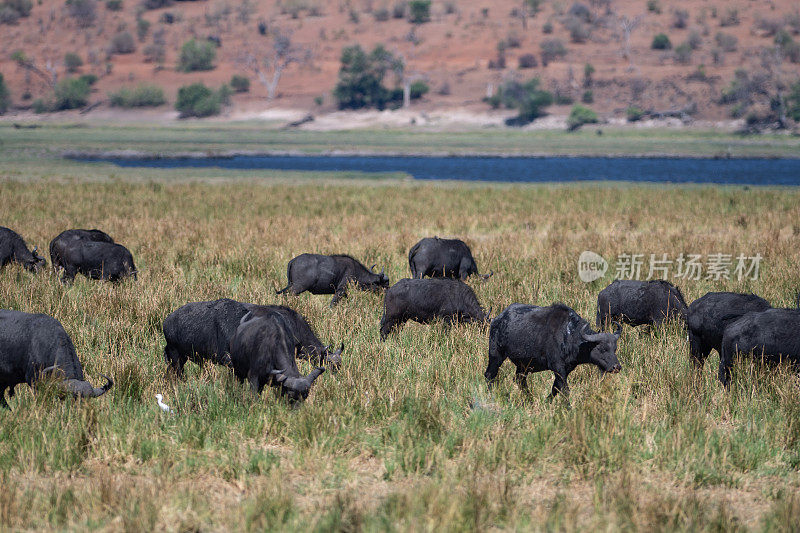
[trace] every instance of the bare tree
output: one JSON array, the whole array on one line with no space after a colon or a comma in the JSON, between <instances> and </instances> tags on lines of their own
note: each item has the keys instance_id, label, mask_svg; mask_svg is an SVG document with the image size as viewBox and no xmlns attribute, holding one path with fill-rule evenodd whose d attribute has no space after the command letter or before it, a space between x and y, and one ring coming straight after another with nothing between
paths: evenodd
<instances>
[{"instance_id":1,"label":"bare tree","mask_svg":"<svg viewBox=\"0 0 800 533\"><path fill-rule=\"evenodd\" d=\"M252 48L246 46L244 51L236 61L255 74L260 82L267 90L269 100L274 99L281 76L286 68L295 63L302 65L310 61L312 53L310 48L292 43L290 34L277 29L272 31L272 48L264 53L258 51L258 45Z\"/></svg>"},{"instance_id":2,"label":"bare tree","mask_svg":"<svg viewBox=\"0 0 800 533\"><path fill-rule=\"evenodd\" d=\"M632 71L636 68L633 63L633 57L630 48L630 39L632 34L642 23L644 19L644 15L640 15L630 18L624 15L618 18L618 24L621 31L622 49L620 50L621 56L629 61L628 71Z\"/></svg>"},{"instance_id":3,"label":"bare tree","mask_svg":"<svg viewBox=\"0 0 800 533\"><path fill-rule=\"evenodd\" d=\"M56 86L58 79L58 74L53 62L48 59L43 67L38 67L35 63L34 59L25 55L20 49L11 54L11 58L18 66L26 71L26 80L29 80L29 73L34 74L52 89Z\"/></svg>"}]
</instances>

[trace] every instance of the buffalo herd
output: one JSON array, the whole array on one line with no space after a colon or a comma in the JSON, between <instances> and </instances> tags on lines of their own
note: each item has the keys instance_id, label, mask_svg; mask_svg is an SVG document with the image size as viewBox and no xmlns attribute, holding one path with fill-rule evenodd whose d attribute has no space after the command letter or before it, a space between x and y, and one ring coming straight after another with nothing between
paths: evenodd
<instances>
[{"instance_id":1,"label":"buffalo herd","mask_svg":"<svg viewBox=\"0 0 800 533\"><path fill-rule=\"evenodd\" d=\"M276 294L332 294L331 307L346 296L349 285L365 291L386 291L379 331L382 342L404 322L478 323L489 326L488 366L483 376L491 388L505 359L514 363L516 384L527 393L527 373L551 370L555 377L550 396L569 395L567 377L580 364L592 364L605 373L618 373L622 368L616 354L623 324L658 326L673 319L685 324L692 362L700 369L712 349L720 353L719 381L728 388L732 361L738 352L766 360L800 363L800 295L795 309L775 309L765 300L752 294L711 292L687 305L679 288L666 281L616 280L598 293L595 329L573 309L559 302L547 307L513 303L492 320L465 279L474 275L486 281L494 272L481 275L469 247L459 239L423 238L410 249L408 257L411 279L401 279L392 286L383 270L379 273L347 255L302 254L290 260L287 267L287 285ZM180 378L187 360L201 365L206 361L231 368L236 378L247 382L256 395L268 384L293 403L306 399L315 380L328 369L334 372L342 365L343 342L337 349L322 343L306 318L288 306L255 304L224 299L186 303L163 320L164 358L167 368ZM85 378L72 341L58 320L46 315L0 309L0 406L8 408L4 393L22 382L29 385L46 376L55 380L60 391L80 397L98 397L114 386L110 377L102 388L93 387ZM63 272L61 282L70 284L79 273L91 279L115 282L128 277L136 279L137 271L130 251L100 230L70 229L50 241L50 258L54 272ZM45 267L45 260L14 231L0 226L0 268L13 261L34 273ZM298 369L297 358L309 360L315 367L305 377Z\"/></svg>"}]
</instances>

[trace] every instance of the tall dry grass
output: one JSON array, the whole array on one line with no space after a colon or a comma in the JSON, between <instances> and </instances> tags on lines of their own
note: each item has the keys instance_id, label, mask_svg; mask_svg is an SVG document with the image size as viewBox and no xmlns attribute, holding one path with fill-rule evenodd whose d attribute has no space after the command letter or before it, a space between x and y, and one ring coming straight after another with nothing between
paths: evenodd
<instances>
[{"instance_id":1,"label":"tall dry grass","mask_svg":"<svg viewBox=\"0 0 800 533\"><path fill-rule=\"evenodd\" d=\"M655 330L625 329L618 353L624 372L604 377L594 368L581 367L570 376L571 405L546 400L553 377L547 372L528 377L533 394L526 398L514 387L509 366L503 366L496 391L490 397L483 382L488 332L477 326L407 325L384 343L378 341L382 296L354 291L333 310L328 297L305 294L285 301L272 290L284 284L287 261L301 252L350 253L367 264L378 263L394 281L408 275L407 251L420 237L432 235L465 237L482 269L496 271L489 282L470 281L481 301L497 312L512 302L549 303L562 300L592 321L597 292L612 278L586 285L577 278L576 257L587 248L611 259L622 253L739 253L764 255L758 281L677 281L689 301L711 290L755 291L778 306L790 306L799 287L800 193L791 190L598 186L454 187L392 183L374 187L331 182L293 185L171 183L167 180L148 183L0 182L3 221L42 250L57 233L71 227L102 228L133 252L140 280L113 285L80 278L66 288L50 272L34 276L13 265L0 272L0 307L49 314L59 319L73 339L90 381L107 372L117 380L112 392L95 401L64 400L19 386L10 411L0 412L0 529L204 530L259 529L315 530L616 529L699 530L740 529L793 530L800 519L800 379L788 369L769 370L744 360L736 366L730 393L716 382L716 354L699 374L693 371L684 334L678 324ZM222 297L267 304L287 301L308 317L323 341L347 345L342 371L321 376L306 404L294 410L267 391L258 399L222 368L189 364L183 382L166 376L162 355L162 318L183 303ZM153 396L160 391L178 415L162 415ZM491 408L471 410L475 399Z\"/></svg>"}]
</instances>

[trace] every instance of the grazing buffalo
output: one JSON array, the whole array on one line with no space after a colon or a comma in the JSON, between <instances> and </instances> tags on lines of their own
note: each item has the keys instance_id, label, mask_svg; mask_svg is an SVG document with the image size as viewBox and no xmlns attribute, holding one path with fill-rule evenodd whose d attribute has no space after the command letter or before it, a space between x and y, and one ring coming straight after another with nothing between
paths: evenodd
<instances>
[{"instance_id":1,"label":"grazing buffalo","mask_svg":"<svg viewBox=\"0 0 800 533\"><path fill-rule=\"evenodd\" d=\"M285 395L293 403L306 399L315 380L324 372L324 368L317 367L306 376L302 376L298 369L294 353L293 341L288 332L290 327L279 313L257 317L245 321L239 326L230 343L230 354L235 376L241 381L248 381L253 392L259 395L266 384L280 389L281 395Z\"/></svg>"},{"instance_id":2,"label":"grazing buffalo","mask_svg":"<svg viewBox=\"0 0 800 533\"><path fill-rule=\"evenodd\" d=\"M421 323L429 323L437 319L443 319L448 325L455 322L464 323L488 321L488 315L481 306L472 288L460 281L450 279L435 278L431 279L402 279L395 284L385 293L384 310L380 325L380 336L383 341L393 329L409 320Z\"/></svg>"},{"instance_id":3,"label":"grazing buffalo","mask_svg":"<svg viewBox=\"0 0 800 533\"><path fill-rule=\"evenodd\" d=\"M230 366L229 346L230 340L241 323L252 318L274 314L281 315L287 328L297 356L316 360L320 365L323 361L335 368L340 365L343 346L335 352L330 352L328 348L321 343L304 317L292 309L284 306L260 306L228 299L220 299L213 301L188 303L174 311L164 320L163 331L167 343L164 349L164 357L167 364L175 371L178 376L182 376L185 363L190 359L199 365L205 360L222 365Z\"/></svg>"},{"instance_id":4,"label":"grazing buffalo","mask_svg":"<svg viewBox=\"0 0 800 533\"><path fill-rule=\"evenodd\" d=\"M597 301L597 327L601 328L610 320L617 320L635 326L648 324L658 326L666 320L678 317L684 318L687 307L682 294L676 286L663 280L640 281L634 280L615 280L599 293Z\"/></svg>"},{"instance_id":5,"label":"grazing buffalo","mask_svg":"<svg viewBox=\"0 0 800 533\"><path fill-rule=\"evenodd\" d=\"M376 273L371 269L367 269L362 263L347 255L336 255L302 254L292 259L288 264L287 273L288 285L275 293L280 294L290 291L295 295L308 291L314 294L334 294L331 305L335 305L341 298L346 297L347 285L352 281L362 290L376 291L389 287L389 280L383 271Z\"/></svg>"},{"instance_id":6,"label":"grazing buffalo","mask_svg":"<svg viewBox=\"0 0 800 533\"><path fill-rule=\"evenodd\" d=\"M726 327L722 337L718 378L725 387L729 387L731 376L731 366L736 353L753 354L751 356L773 362L788 361L795 365L800 364L800 310L773 308L762 311L747 313Z\"/></svg>"},{"instance_id":7,"label":"grazing buffalo","mask_svg":"<svg viewBox=\"0 0 800 533\"><path fill-rule=\"evenodd\" d=\"M36 246L32 251L29 251L27 245L22 237L14 231L5 227L0 227L0 268L13 261L20 264L26 269L35 273L46 264L45 259L38 255Z\"/></svg>"},{"instance_id":8,"label":"grazing buffalo","mask_svg":"<svg viewBox=\"0 0 800 533\"><path fill-rule=\"evenodd\" d=\"M712 348L720 354L723 334L727 326L749 312L763 311L771 308L770 303L754 294L743 294L728 292L709 292L691 303L688 307L687 316L687 328L692 360L698 368L702 367Z\"/></svg>"},{"instance_id":9,"label":"grazing buffalo","mask_svg":"<svg viewBox=\"0 0 800 533\"><path fill-rule=\"evenodd\" d=\"M100 388L93 387L84 377L82 367L71 339L62 326L55 318L42 314L30 314L12 310L0 310L0 406L8 408L8 404L5 399L5 390L9 388L9 396L14 396L14 388L17 384L26 383L31 386L45 374L57 375L62 378L60 385L64 391L78 397L99 397L113 387L113 381L106 376L107 384Z\"/></svg>"},{"instance_id":10,"label":"grazing buffalo","mask_svg":"<svg viewBox=\"0 0 800 533\"><path fill-rule=\"evenodd\" d=\"M260 306L247 303L249 313L242 318L242 322L255 318L279 314L283 319L290 337L293 341L296 356L313 361L320 365L327 363L335 372L341 364L342 360L341 356L345 344L340 345L339 349L334 352L330 352L330 346L323 345L304 316L287 306L272 305Z\"/></svg>"},{"instance_id":11,"label":"grazing buffalo","mask_svg":"<svg viewBox=\"0 0 800 533\"><path fill-rule=\"evenodd\" d=\"M105 232L95 229L90 230L80 229L71 229L61 233L50 242L49 248L52 267L56 271L65 268L63 263L62 256L68 248L80 241L87 241L113 243L113 239Z\"/></svg>"},{"instance_id":12,"label":"grazing buffalo","mask_svg":"<svg viewBox=\"0 0 800 533\"><path fill-rule=\"evenodd\" d=\"M458 239L442 239L438 237L423 238L409 250L409 262L412 278L419 279L426 277L444 277L464 280L471 275L477 275L487 280L494 272L481 276L470 249L467 244Z\"/></svg>"},{"instance_id":13,"label":"grazing buffalo","mask_svg":"<svg viewBox=\"0 0 800 533\"><path fill-rule=\"evenodd\" d=\"M244 316L249 312L246 305L230 299L221 299L213 301L187 303L167 316L162 327L166 343L164 350L164 360L178 375L182 377L184 364L189 360L201 365L205 359L217 364L230 366L229 343Z\"/></svg>"},{"instance_id":14,"label":"grazing buffalo","mask_svg":"<svg viewBox=\"0 0 800 533\"><path fill-rule=\"evenodd\" d=\"M82 274L88 278L115 282L129 276L137 279L137 271L130 251L120 244L92 241L78 241L62 249L60 253L61 265L65 271L61 281L67 283L72 282L78 273Z\"/></svg>"},{"instance_id":15,"label":"grazing buffalo","mask_svg":"<svg viewBox=\"0 0 800 533\"><path fill-rule=\"evenodd\" d=\"M506 358L510 359L516 367L515 380L521 389L527 393L527 373L549 370L555 374L555 379L551 392L551 398L560 393L568 396L567 376L580 364L592 363L605 372L618 373L622 368L616 356L617 343L622 330L618 323L616 333L593 333L587 322L568 306L558 303L548 307L543 307L515 303L511 305L493 320L490 327L489 362L484 375L490 388L496 378L501 365Z\"/></svg>"}]
</instances>

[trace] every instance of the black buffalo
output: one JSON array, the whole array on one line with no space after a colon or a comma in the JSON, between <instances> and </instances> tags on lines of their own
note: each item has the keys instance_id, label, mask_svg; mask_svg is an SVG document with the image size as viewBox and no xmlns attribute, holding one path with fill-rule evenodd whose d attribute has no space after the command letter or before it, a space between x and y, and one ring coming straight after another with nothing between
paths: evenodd
<instances>
[{"instance_id":1,"label":"black buffalo","mask_svg":"<svg viewBox=\"0 0 800 533\"><path fill-rule=\"evenodd\" d=\"M426 277L444 277L464 280L471 275L477 275L487 280L494 272L481 276L470 249L467 244L458 239L442 239L438 237L422 239L410 249L408 257L412 278L420 279Z\"/></svg>"},{"instance_id":2,"label":"black buffalo","mask_svg":"<svg viewBox=\"0 0 800 533\"><path fill-rule=\"evenodd\" d=\"M314 359L320 364L324 361L336 368L341 362L341 349L332 353L318 339L307 320L293 309L283 306L260 306L228 299L221 299L213 301L188 303L174 311L163 321L163 330L166 341L164 356L166 363L181 377L186 361L191 360L198 364L208 360L214 363L227 366L231 365L229 353L230 340L242 322L251 318L276 313L282 315L298 356Z\"/></svg>"},{"instance_id":3,"label":"black buffalo","mask_svg":"<svg viewBox=\"0 0 800 533\"><path fill-rule=\"evenodd\" d=\"M15 262L20 264L26 269L32 272L36 272L45 265L45 260L37 254L37 248L29 251L27 245L22 237L14 231L5 227L0 227L0 268L11 262Z\"/></svg>"},{"instance_id":4,"label":"black buffalo","mask_svg":"<svg viewBox=\"0 0 800 533\"><path fill-rule=\"evenodd\" d=\"M324 372L324 368L316 367L305 377L300 374L295 358L294 342L289 333L289 326L280 314L271 314L267 316L259 316L242 322L230 342L230 355L235 376L241 381L248 381L254 394L260 394L264 386L268 384L279 389L281 394L286 396L292 403L306 399L315 380Z\"/></svg>"},{"instance_id":5,"label":"black buffalo","mask_svg":"<svg viewBox=\"0 0 800 533\"><path fill-rule=\"evenodd\" d=\"M14 388L17 384L26 383L31 386L44 375L51 374L61 378L60 385L64 391L78 397L99 397L113 387L113 381L106 376L107 384L100 388L93 387L84 377L82 367L71 339L57 319L43 314L30 314L12 310L0 310L0 406L8 408L4 392L9 388L9 396L14 396Z\"/></svg>"},{"instance_id":6,"label":"black buffalo","mask_svg":"<svg viewBox=\"0 0 800 533\"><path fill-rule=\"evenodd\" d=\"M770 362L788 361L796 367L800 362L800 310L775 308L757 312L748 313L726 327L722 338L718 378L725 387L730 385L732 363L736 353L752 354L752 356Z\"/></svg>"},{"instance_id":7,"label":"black buffalo","mask_svg":"<svg viewBox=\"0 0 800 533\"><path fill-rule=\"evenodd\" d=\"M597 299L597 327L601 328L610 320L617 320L635 326L648 324L659 327L666 319L685 318L687 306L680 290L675 285L663 280L640 281L634 280L616 280L600 292Z\"/></svg>"},{"instance_id":8,"label":"black buffalo","mask_svg":"<svg viewBox=\"0 0 800 533\"><path fill-rule=\"evenodd\" d=\"M702 367L712 348L720 354L723 334L727 326L749 312L763 311L771 308L770 303L754 294L743 294L728 292L709 292L691 303L688 307L687 316L687 328L692 360L698 368Z\"/></svg>"},{"instance_id":9,"label":"black buffalo","mask_svg":"<svg viewBox=\"0 0 800 533\"><path fill-rule=\"evenodd\" d=\"M484 311L471 287L461 281L441 278L432 279L402 279L388 289L385 295L383 316L380 325L380 336L383 341L394 328L410 320L422 323L428 323L438 319L444 320L448 324L457 323L485 322L489 314Z\"/></svg>"},{"instance_id":10,"label":"black buffalo","mask_svg":"<svg viewBox=\"0 0 800 533\"><path fill-rule=\"evenodd\" d=\"M376 273L371 269L367 269L362 263L347 255L334 255L302 254L292 259L289 263L287 269L288 285L275 293L280 294L290 291L295 295L308 291L314 294L333 294L331 306L335 305L340 299L346 296L347 286L351 281L355 283L359 289L375 291L389 287L389 280L383 271Z\"/></svg>"},{"instance_id":11,"label":"black buffalo","mask_svg":"<svg viewBox=\"0 0 800 533\"><path fill-rule=\"evenodd\" d=\"M56 271L64 268L62 256L66 249L80 241L87 241L113 243L113 239L103 231L95 229L90 230L80 229L71 229L61 233L50 242L49 249L52 267Z\"/></svg>"},{"instance_id":12,"label":"black buffalo","mask_svg":"<svg viewBox=\"0 0 800 533\"><path fill-rule=\"evenodd\" d=\"M105 280L115 282L129 276L137 279L137 271L130 251L120 244L103 242L80 240L64 248L60 254L61 265L64 270L62 282L67 283L73 281L76 275L80 273L88 278L98 280Z\"/></svg>"},{"instance_id":13,"label":"black buffalo","mask_svg":"<svg viewBox=\"0 0 800 533\"><path fill-rule=\"evenodd\" d=\"M527 393L527 373L549 370L556 374L551 393L552 398L559 392L567 396L569 392L567 377L579 364L592 363L604 372L616 373L622 369L616 355L617 344L621 331L619 324L616 333L595 333L589 328L589 324L572 309L562 304L554 304L548 307L518 304L511 305L493 320L490 327L489 362L484 375L490 387L493 383L503 362L508 357L516 367L515 380L521 389Z\"/></svg>"}]
</instances>

